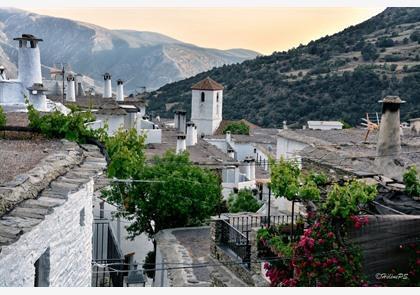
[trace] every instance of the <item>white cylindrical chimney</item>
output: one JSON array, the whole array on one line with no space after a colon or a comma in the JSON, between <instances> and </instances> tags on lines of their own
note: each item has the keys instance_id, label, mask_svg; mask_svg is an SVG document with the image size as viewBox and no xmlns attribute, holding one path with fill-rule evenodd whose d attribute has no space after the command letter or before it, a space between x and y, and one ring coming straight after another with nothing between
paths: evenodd
<instances>
[{"instance_id":1,"label":"white cylindrical chimney","mask_svg":"<svg viewBox=\"0 0 420 295\"><path fill-rule=\"evenodd\" d=\"M6 74L5 67L1 65L0 68L0 81L8 80L7 79Z\"/></svg>"},{"instance_id":2,"label":"white cylindrical chimney","mask_svg":"<svg viewBox=\"0 0 420 295\"><path fill-rule=\"evenodd\" d=\"M69 74L67 77L67 90L66 101L76 102L75 89L75 79L73 75Z\"/></svg>"},{"instance_id":3,"label":"white cylindrical chimney","mask_svg":"<svg viewBox=\"0 0 420 295\"><path fill-rule=\"evenodd\" d=\"M255 159L252 157L249 158L250 164L250 180L255 180L255 167L256 169L255 163Z\"/></svg>"},{"instance_id":4,"label":"white cylindrical chimney","mask_svg":"<svg viewBox=\"0 0 420 295\"><path fill-rule=\"evenodd\" d=\"M103 98L112 98L112 90L111 79L111 75L109 73L105 73L103 77L104 77L104 87Z\"/></svg>"},{"instance_id":5,"label":"white cylindrical chimney","mask_svg":"<svg viewBox=\"0 0 420 295\"><path fill-rule=\"evenodd\" d=\"M230 131L226 131L226 142L230 143L231 141L231 132Z\"/></svg>"},{"instance_id":6,"label":"white cylindrical chimney","mask_svg":"<svg viewBox=\"0 0 420 295\"><path fill-rule=\"evenodd\" d=\"M287 122L285 119L283 122L283 129L286 130L287 128Z\"/></svg>"},{"instance_id":7,"label":"white cylindrical chimney","mask_svg":"<svg viewBox=\"0 0 420 295\"><path fill-rule=\"evenodd\" d=\"M243 161L245 169L245 175L248 180L251 180L251 165L249 157L245 157L244 161Z\"/></svg>"},{"instance_id":8,"label":"white cylindrical chimney","mask_svg":"<svg viewBox=\"0 0 420 295\"><path fill-rule=\"evenodd\" d=\"M197 126L194 126L194 131L193 129L194 133L194 137L193 135L194 140L194 144L197 144L198 140L198 135Z\"/></svg>"},{"instance_id":9,"label":"white cylindrical chimney","mask_svg":"<svg viewBox=\"0 0 420 295\"><path fill-rule=\"evenodd\" d=\"M39 48L37 45L42 39L37 38L32 35L28 34L22 34L22 36L13 39L19 41L18 62L18 78L26 89L31 87L35 84L41 84L42 82L41 68L40 53Z\"/></svg>"},{"instance_id":10,"label":"white cylindrical chimney","mask_svg":"<svg viewBox=\"0 0 420 295\"><path fill-rule=\"evenodd\" d=\"M235 178L235 185L238 185L240 177L240 170L238 165L235 165L234 180Z\"/></svg>"},{"instance_id":11,"label":"white cylindrical chimney","mask_svg":"<svg viewBox=\"0 0 420 295\"><path fill-rule=\"evenodd\" d=\"M233 159L235 158L235 152L232 148L228 148L227 151L229 157Z\"/></svg>"},{"instance_id":12,"label":"white cylindrical chimney","mask_svg":"<svg viewBox=\"0 0 420 295\"><path fill-rule=\"evenodd\" d=\"M178 134L177 137L176 154L179 154L185 151L186 149L186 135L184 134Z\"/></svg>"},{"instance_id":13,"label":"white cylindrical chimney","mask_svg":"<svg viewBox=\"0 0 420 295\"><path fill-rule=\"evenodd\" d=\"M124 84L123 80L119 79L117 81L117 95L116 100L119 101L124 101L124 95L123 84Z\"/></svg>"},{"instance_id":14,"label":"white cylindrical chimney","mask_svg":"<svg viewBox=\"0 0 420 295\"><path fill-rule=\"evenodd\" d=\"M44 112L48 111L45 92L48 90L44 88L42 83L36 83L34 84L28 88L29 92L29 101L33 106L36 110Z\"/></svg>"},{"instance_id":15,"label":"white cylindrical chimney","mask_svg":"<svg viewBox=\"0 0 420 295\"><path fill-rule=\"evenodd\" d=\"M196 127L194 123L192 122L188 122L187 125L186 143L187 146L192 146L196 144L197 142L197 136Z\"/></svg>"}]
</instances>

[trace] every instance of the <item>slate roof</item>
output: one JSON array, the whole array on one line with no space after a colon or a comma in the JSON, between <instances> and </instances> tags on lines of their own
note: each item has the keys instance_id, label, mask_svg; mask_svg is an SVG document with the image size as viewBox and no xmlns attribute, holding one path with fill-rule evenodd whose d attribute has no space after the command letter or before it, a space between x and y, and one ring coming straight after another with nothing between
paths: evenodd
<instances>
[{"instance_id":1,"label":"slate roof","mask_svg":"<svg viewBox=\"0 0 420 295\"><path fill-rule=\"evenodd\" d=\"M208 166L208 168L212 168L216 169L226 167L224 166L232 165L239 162L234 160L214 146L199 137L197 144L193 146L187 146L187 150L189 154L191 161L195 164L202 166ZM146 155L149 159L156 155L162 156L167 150L171 150L175 151L176 149L177 136L178 132L174 129L163 128L162 131L162 143L158 144L149 144L146 150Z\"/></svg>"},{"instance_id":2,"label":"slate roof","mask_svg":"<svg viewBox=\"0 0 420 295\"><path fill-rule=\"evenodd\" d=\"M56 153L49 156L42 160L37 166L26 173L18 176L12 182L4 183L0 186L0 253L3 246L7 246L12 244L18 240L20 236L29 231L44 220L46 216L54 212L54 208L65 203L71 193L77 191L83 185L91 181L91 178L101 174L106 167L106 162L98 147L91 145L84 145L80 146L74 143L62 139L62 146Z\"/></svg>"},{"instance_id":3,"label":"slate roof","mask_svg":"<svg viewBox=\"0 0 420 295\"><path fill-rule=\"evenodd\" d=\"M194 90L222 90L224 89L223 85L220 84L209 77L206 77L206 78L193 85L191 88Z\"/></svg>"}]
</instances>

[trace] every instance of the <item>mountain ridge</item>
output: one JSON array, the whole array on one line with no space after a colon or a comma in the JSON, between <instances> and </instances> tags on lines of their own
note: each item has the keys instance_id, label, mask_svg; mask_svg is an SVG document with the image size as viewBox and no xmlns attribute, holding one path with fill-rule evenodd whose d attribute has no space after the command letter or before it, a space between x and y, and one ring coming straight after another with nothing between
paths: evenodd
<instances>
[{"instance_id":1,"label":"mountain ridge","mask_svg":"<svg viewBox=\"0 0 420 295\"><path fill-rule=\"evenodd\" d=\"M282 52L275 52L271 55L262 56L236 64L219 67L180 81L165 85L149 95L149 110L159 114L163 117L171 117L173 108L185 107L189 116L191 95L190 90L191 85L208 76L225 86L223 117L228 120L245 119L263 127L279 127L285 119L291 125L297 127L309 120L343 120L353 125L359 124L366 113L379 112L381 107L378 101L386 95L399 95L408 102L402 106L402 119L406 120L415 115L420 116L420 111L417 106L420 101L420 37L420 8L388 8L379 14L361 23L347 28L337 33Z\"/></svg>"},{"instance_id":2,"label":"mountain ridge","mask_svg":"<svg viewBox=\"0 0 420 295\"><path fill-rule=\"evenodd\" d=\"M183 42L159 33L130 30L110 30L97 25L63 18L42 15L31 12L13 8L0 8L0 62L4 64L11 76L16 76L17 52L13 38L24 33L32 34L45 40L40 43L42 65L50 67L55 64L66 63L75 71L91 77L98 81L102 81L101 75L106 72L110 72L114 77L129 80L126 84L126 89L133 89L140 86L146 86L153 89L157 88L167 83L188 77L220 65L240 62L248 58L252 58L260 54L252 51L235 52L201 47ZM192 66L185 63L190 60L200 61ZM164 48L170 51L170 60L163 52Z\"/></svg>"}]
</instances>

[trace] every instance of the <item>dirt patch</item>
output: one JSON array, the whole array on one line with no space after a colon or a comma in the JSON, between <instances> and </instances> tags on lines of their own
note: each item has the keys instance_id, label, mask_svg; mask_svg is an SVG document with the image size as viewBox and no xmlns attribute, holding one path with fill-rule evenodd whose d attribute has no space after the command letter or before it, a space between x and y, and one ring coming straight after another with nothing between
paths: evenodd
<instances>
[{"instance_id":1,"label":"dirt patch","mask_svg":"<svg viewBox=\"0 0 420 295\"><path fill-rule=\"evenodd\" d=\"M35 167L40 160L57 150L61 145L60 141L54 140L35 139L29 140L14 140L0 139L0 185L5 182L12 180L16 176L26 172Z\"/></svg>"}]
</instances>

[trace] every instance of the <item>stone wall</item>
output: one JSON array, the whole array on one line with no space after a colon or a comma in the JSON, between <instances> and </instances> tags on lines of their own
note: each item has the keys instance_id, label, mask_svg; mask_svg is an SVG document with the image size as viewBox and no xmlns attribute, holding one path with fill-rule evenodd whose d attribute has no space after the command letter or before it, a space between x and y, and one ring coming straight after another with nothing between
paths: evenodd
<instances>
[{"instance_id":1,"label":"stone wall","mask_svg":"<svg viewBox=\"0 0 420 295\"><path fill-rule=\"evenodd\" d=\"M240 260L224 249L220 246L222 225L220 224L224 221L229 221L229 217L223 217L219 218L212 218L210 229L211 242L210 247L211 256L226 266L226 268L233 272L237 277L250 286L267 286L268 284L261 275L261 264L257 261L258 253L256 241L256 230L253 229L250 233L251 249L251 270L247 269L244 265L240 264ZM223 281L218 279L216 276L212 278L214 286L223 286Z\"/></svg>"},{"instance_id":2,"label":"stone wall","mask_svg":"<svg viewBox=\"0 0 420 295\"><path fill-rule=\"evenodd\" d=\"M81 286L91 286L92 226L92 206L93 180L92 180L81 187L79 191L68 195L67 201L62 205L55 208L53 213L45 216L45 219L19 238L16 242L8 246L3 246L0 255L0 286L24 286L29 287L34 286L35 261L50 247L50 271L49 278L50 286L70 287ZM80 226L80 212L83 208L85 213L85 224ZM17 217L22 223L26 222L24 217Z\"/></svg>"},{"instance_id":3,"label":"stone wall","mask_svg":"<svg viewBox=\"0 0 420 295\"><path fill-rule=\"evenodd\" d=\"M79 148L82 152L84 161L78 165L73 167L61 176L62 167L56 167L61 173L51 171L52 175L61 175L53 181L45 183L39 175L38 182L46 185L40 193L29 198L22 196L22 201L0 218L0 286L11 286L16 287L23 286L32 287L35 282L35 263L42 256L42 262L46 267L48 273L43 280L46 286L75 287L82 286L86 287L91 286L92 236L92 201L96 176L102 173L106 166L106 162L98 147L90 145L84 145ZM72 145L63 142L67 149L72 150ZM44 253L49 253L45 259Z\"/></svg>"}]
</instances>

